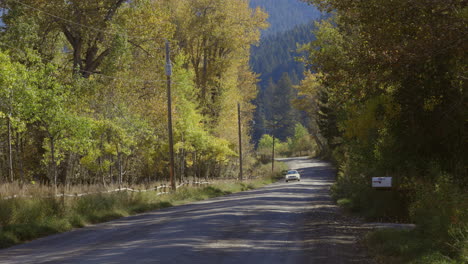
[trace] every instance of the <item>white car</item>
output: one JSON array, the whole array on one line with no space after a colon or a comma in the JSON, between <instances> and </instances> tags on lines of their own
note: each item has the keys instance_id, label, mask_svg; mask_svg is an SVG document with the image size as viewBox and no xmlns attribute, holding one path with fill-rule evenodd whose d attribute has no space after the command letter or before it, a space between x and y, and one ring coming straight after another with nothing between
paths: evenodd
<instances>
[{"instance_id":1,"label":"white car","mask_svg":"<svg viewBox=\"0 0 468 264\"><path fill-rule=\"evenodd\" d=\"M299 172L295 170L290 170L286 173L285 177L285 181L287 182L293 180L301 181L300 180L301 178Z\"/></svg>"}]
</instances>

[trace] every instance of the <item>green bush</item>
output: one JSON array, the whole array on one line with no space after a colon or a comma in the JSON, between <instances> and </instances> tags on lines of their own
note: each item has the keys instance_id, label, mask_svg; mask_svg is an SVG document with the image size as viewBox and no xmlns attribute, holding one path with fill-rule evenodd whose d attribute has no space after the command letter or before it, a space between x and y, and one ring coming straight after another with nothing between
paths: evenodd
<instances>
[{"instance_id":1,"label":"green bush","mask_svg":"<svg viewBox=\"0 0 468 264\"><path fill-rule=\"evenodd\" d=\"M452 226L449 231L449 245L451 250L455 253L462 263L468 263L468 226L465 221L465 224L461 226Z\"/></svg>"},{"instance_id":2,"label":"green bush","mask_svg":"<svg viewBox=\"0 0 468 264\"><path fill-rule=\"evenodd\" d=\"M434 247L440 248L442 252L451 256L466 258L468 238L468 195L452 182L448 176L444 175L439 178L435 184L428 184L422 185L417 188L416 194L410 208L411 217L417 225L417 231L424 237L431 238Z\"/></svg>"},{"instance_id":3,"label":"green bush","mask_svg":"<svg viewBox=\"0 0 468 264\"><path fill-rule=\"evenodd\" d=\"M36 199L17 198L13 199L5 200L0 200L0 225L5 226L16 223L26 223L24 224L40 222L44 221L46 217L53 216L58 216L63 213L63 209L61 203L59 199L54 199L48 198Z\"/></svg>"},{"instance_id":4,"label":"green bush","mask_svg":"<svg viewBox=\"0 0 468 264\"><path fill-rule=\"evenodd\" d=\"M408 221L408 213L407 209L408 199L406 193L398 190L376 190L371 187L371 181L370 177L347 175L340 173L334 185L332 185L331 190L332 197L337 201L342 201L338 204L353 212L359 213L369 220L390 221Z\"/></svg>"},{"instance_id":5,"label":"green bush","mask_svg":"<svg viewBox=\"0 0 468 264\"><path fill-rule=\"evenodd\" d=\"M85 218L81 215L74 212L74 213L68 216L68 220L70 224L74 227L76 227L80 228L86 226L86 222Z\"/></svg>"},{"instance_id":6,"label":"green bush","mask_svg":"<svg viewBox=\"0 0 468 264\"><path fill-rule=\"evenodd\" d=\"M420 236L417 231L386 229L378 230L367 234L365 241L372 255L374 255L379 263L392 264L399 264L403 263L416 264L448 264L463 263L449 257L441 253L438 248L435 248L431 240Z\"/></svg>"},{"instance_id":7,"label":"green bush","mask_svg":"<svg viewBox=\"0 0 468 264\"><path fill-rule=\"evenodd\" d=\"M283 177L282 171L288 169L287 165L285 163L281 162L275 162L275 166L273 174L272 171L272 166L271 161L270 163L264 164L260 164L254 168L253 175L254 176L262 178L271 178L272 181L276 181L282 179Z\"/></svg>"},{"instance_id":8,"label":"green bush","mask_svg":"<svg viewBox=\"0 0 468 264\"><path fill-rule=\"evenodd\" d=\"M450 259L450 258L444 255L439 252L432 252L421 256L416 259L409 262L409 264L454 264L463 263L456 260Z\"/></svg>"},{"instance_id":9,"label":"green bush","mask_svg":"<svg viewBox=\"0 0 468 264\"><path fill-rule=\"evenodd\" d=\"M406 230L383 229L369 233L366 237L366 241L372 250L381 254L385 256L392 257L398 257L403 256L409 258L417 255L422 254L431 248L430 246L430 242L426 240L415 239L414 231Z\"/></svg>"},{"instance_id":10,"label":"green bush","mask_svg":"<svg viewBox=\"0 0 468 264\"><path fill-rule=\"evenodd\" d=\"M20 241L13 233L2 230L0 230L0 248L4 248L12 246L16 244L20 243Z\"/></svg>"},{"instance_id":11,"label":"green bush","mask_svg":"<svg viewBox=\"0 0 468 264\"><path fill-rule=\"evenodd\" d=\"M15 222L17 218L17 212L16 208L19 206L15 205L20 202L16 199L12 199L8 200L0 200L0 226L6 226Z\"/></svg>"},{"instance_id":12,"label":"green bush","mask_svg":"<svg viewBox=\"0 0 468 264\"><path fill-rule=\"evenodd\" d=\"M373 254L384 263L412 263L416 264L423 263L468 263L468 212L467 208L468 203L467 196L447 175L438 176L435 183L419 183L411 185L414 192L409 209L411 219L416 225L416 229L411 231L391 230L381 230L370 233L366 239L367 244ZM341 201L345 204L350 203Z\"/></svg>"},{"instance_id":13,"label":"green bush","mask_svg":"<svg viewBox=\"0 0 468 264\"><path fill-rule=\"evenodd\" d=\"M350 211L352 210L354 206L352 201L351 199L343 198L344 199L339 199L337 202L338 205L343 208Z\"/></svg>"}]
</instances>

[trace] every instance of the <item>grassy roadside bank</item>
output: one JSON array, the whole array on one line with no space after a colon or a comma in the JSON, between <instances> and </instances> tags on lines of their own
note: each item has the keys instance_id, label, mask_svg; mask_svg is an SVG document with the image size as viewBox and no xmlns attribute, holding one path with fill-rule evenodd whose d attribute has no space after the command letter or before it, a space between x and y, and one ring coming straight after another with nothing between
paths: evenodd
<instances>
[{"instance_id":1,"label":"grassy roadside bank","mask_svg":"<svg viewBox=\"0 0 468 264\"><path fill-rule=\"evenodd\" d=\"M384 192L374 190L365 184L352 182L341 174L332 188L332 195L340 207L351 213L364 217L367 221L378 222L408 222L416 224L416 228L412 230L380 229L370 232L366 235L363 241L371 256L380 264L443 264L468 263L468 199L468 195L449 181L436 182L435 187L428 185L411 188L411 193L401 200L401 191L395 190Z\"/></svg>"},{"instance_id":2,"label":"grassy roadside bank","mask_svg":"<svg viewBox=\"0 0 468 264\"><path fill-rule=\"evenodd\" d=\"M443 245L440 247L434 246L434 239L423 235L419 230L405 230L384 229L371 232L366 235L364 242L370 253L375 259L377 263L388 264L398 264L402 263L417 264L461 264L468 263L466 248L466 244L462 245L461 243L467 243L460 240L458 245ZM465 253L460 256L446 256L447 249L442 248L444 247L465 247ZM459 250L461 249L452 248L452 250Z\"/></svg>"},{"instance_id":3,"label":"grassy roadside bank","mask_svg":"<svg viewBox=\"0 0 468 264\"><path fill-rule=\"evenodd\" d=\"M216 180L211 185L203 187L184 187L173 193L157 196L155 192L121 192L106 194L96 194L80 197L66 198L63 202L62 198L17 198L6 200L0 200L0 248L4 248L49 235L68 231L74 228L80 228L90 224L100 223L123 217L145 212L189 203L234 193L258 188L277 181L281 175L282 165L278 165L274 175L266 173L266 177L240 182L233 180Z\"/></svg>"}]
</instances>

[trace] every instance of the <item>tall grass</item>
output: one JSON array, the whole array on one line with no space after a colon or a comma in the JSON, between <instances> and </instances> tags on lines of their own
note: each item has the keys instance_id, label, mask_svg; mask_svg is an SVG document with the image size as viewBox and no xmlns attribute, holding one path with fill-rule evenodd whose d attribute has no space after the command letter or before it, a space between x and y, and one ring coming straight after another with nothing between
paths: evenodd
<instances>
[{"instance_id":1,"label":"tall grass","mask_svg":"<svg viewBox=\"0 0 468 264\"><path fill-rule=\"evenodd\" d=\"M372 220L381 220L388 221L406 219L416 224L416 229L411 231L395 230L380 230L372 232L366 237L365 241L373 256L377 258L378 263L392 264L407 263L435 264L448 263L468 263L468 197L467 193L451 181L447 175L441 175L435 182L427 183L420 183L412 187L411 196L405 200L395 191L391 192L381 192L373 190L369 187L353 183L346 185L338 179L338 183L333 186L332 192L339 205L351 211L356 212ZM398 205L407 210L407 215L404 219L398 217ZM393 213L395 219L390 217ZM378 205L383 208L378 210Z\"/></svg>"},{"instance_id":2,"label":"tall grass","mask_svg":"<svg viewBox=\"0 0 468 264\"><path fill-rule=\"evenodd\" d=\"M370 250L370 253L376 257L377 263L394 264L408 263L411 264L450 264L467 263L465 258L464 262L461 258L451 258L441 252L439 248L435 248L430 238L422 237L415 230L399 230L385 229L383 230L375 231L368 234L365 239L365 242Z\"/></svg>"},{"instance_id":3,"label":"tall grass","mask_svg":"<svg viewBox=\"0 0 468 264\"><path fill-rule=\"evenodd\" d=\"M109 194L96 194L87 196L72 198L38 198L34 199L28 198L16 198L5 200L0 200L0 248L6 247L47 235L67 231L73 228L82 227L89 224L98 223L141 212L171 206L168 202L158 198L154 193L139 193L120 192Z\"/></svg>"},{"instance_id":4,"label":"tall grass","mask_svg":"<svg viewBox=\"0 0 468 264\"><path fill-rule=\"evenodd\" d=\"M384 191L375 190L371 186L370 175L386 175L377 169L368 169L372 166L360 160L348 160L342 163L336 182L331 189L332 195L339 205L352 212L357 213L371 221L409 222L416 224L416 229L412 231L386 230L381 230L370 233L366 240L370 250L380 263L468 263L468 195L466 191L455 179L459 178L448 174L435 165L427 165L431 166L420 175L413 172L412 176L401 174L393 174L395 182L393 189Z\"/></svg>"},{"instance_id":5,"label":"tall grass","mask_svg":"<svg viewBox=\"0 0 468 264\"><path fill-rule=\"evenodd\" d=\"M84 194L93 193L102 193L119 189L119 185L115 184L111 184L105 185L100 184L88 185L89 184L81 185L75 185L59 186L57 190L52 186L45 185L33 183L25 184L23 185L17 182L12 183L8 183L0 184L0 198L11 197L15 196L18 197L54 197L56 190L60 195L62 192L68 195ZM121 187L130 187L135 190L145 190L150 188L154 188L158 186L165 185L170 185L166 182L153 182L149 185L147 184L133 185L129 186L125 185Z\"/></svg>"},{"instance_id":6,"label":"tall grass","mask_svg":"<svg viewBox=\"0 0 468 264\"><path fill-rule=\"evenodd\" d=\"M267 166L258 168L257 174L265 176L258 178L241 182L234 180L221 180L213 181L211 185L202 187L185 186L176 192L157 196L155 191L143 192L122 192L95 194L79 197L70 197L62 198L53 196L53 188L42 186L26 186L22 188L18 185L6 185L0 186L2 191L10 195L17 194L36 197L37 198L24 198L0 199L0 248L4 248L40 237L69 230L126 216L153 210L187 203L247 190L257 188L276 181L284 165L279 165L274 174L267 170ZM104 191L108 189L100 186L75 186L68 189L66 193L73 192L78 193Z\"/></svg>"}]
</instances>

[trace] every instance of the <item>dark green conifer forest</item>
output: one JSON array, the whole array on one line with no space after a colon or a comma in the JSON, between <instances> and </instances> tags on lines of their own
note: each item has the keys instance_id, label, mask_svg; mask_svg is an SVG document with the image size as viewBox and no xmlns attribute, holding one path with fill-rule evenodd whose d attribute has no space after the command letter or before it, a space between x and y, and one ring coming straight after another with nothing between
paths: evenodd
<instances>
[{"instance_id":1,"label":"dark green conifer forest","mask_svg":"<svg viewBox=\"0 0 468 264\"><path fill-rule=\"evenodd\" d=\"M250 64L254 72L259 73L259 93L254 103L257 107L254 117L253 135L252 140L257 143L264 133L274 135L282 140L292 136L293 128L287 129L274 129L271 124L283 120L287 120L289 126L298 122L307 126L307 118L304 113L295 109L290 110L292 101L296 96L293 86L298 84L304 78L304 64L297 60L301 55L298 49L301 45L311 42L314 38L312 31L314 27L314 21L326 17L313 6L301 1L259 1L253 0L251 6L259 6L268 12L270 27L263 31L260 43L252 47ZM290 100L274 101L275 94L284 94L284 97ZM288 84L287 88L284 84L278 83L283 78Z\"/></svg>"}]
</instances>

